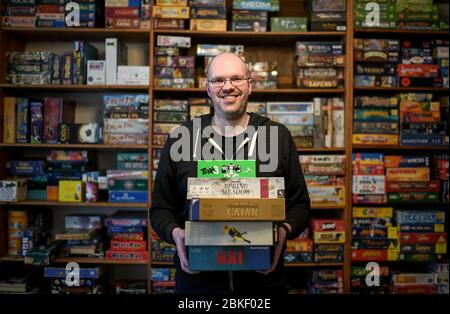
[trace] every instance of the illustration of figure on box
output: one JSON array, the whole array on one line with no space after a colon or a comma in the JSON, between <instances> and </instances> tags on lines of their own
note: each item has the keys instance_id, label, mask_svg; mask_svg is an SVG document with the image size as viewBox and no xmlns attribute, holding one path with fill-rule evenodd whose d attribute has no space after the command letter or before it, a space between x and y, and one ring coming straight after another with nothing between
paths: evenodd
<instances>
[{"instance_id":1,"label":"illustration of figure on box","mask_svg":"<svg viewBox=\"0 0 450 314\"><path fill-rule=\"evenodd\" d=\"M246 231L242 232L241 232L234 227L226 225L224 227L224 233L228 235L235 241L244 241L250 244L252 242L247 239L246 239L242 236L248 233Z\"/></svg>"},{"instance_id":2,"label":"illustration of figure on box","mask_svg":"<svg viewBox=\"0 0 450 314\"><path fill-rule=\"evenodd\" d=\"M224 175L225 173L225 176L230 178L235 177L237 177L241 171L241 169L239 165L230 164L226 166L223 166L221 170Z\"/></svg>"},{"instance_id":3,"label":"illustration of figure on box","mask_svg":"<svg viewBox=\"0 0 450 314\"><path fill-rule=\"evenodd\" d=\"M176 269L175 293L200 294L250 293L275 294L287 292L283 261L287 239L296 239L307 227L311 204L295 142L290 131L285 125L253 112L247 112L248 99L254 88L250 70L242 57L231 52L214 51L207 55L205 88L214 108L214 113L203 114L170 130L161 153L154 181L150 219L153 229L163 241L176 245L177 252L174 261ZM224 222L220 229L213 229L211 223ZM306 105L301 114L306 115L312 107ZM285 109L279 109L277 113L282 114ZM261 222L269 225L261 228ZM241 227L243 220L248 226ZM229 51L236 49L230 46Z\"/></svg>"}]
</instances>

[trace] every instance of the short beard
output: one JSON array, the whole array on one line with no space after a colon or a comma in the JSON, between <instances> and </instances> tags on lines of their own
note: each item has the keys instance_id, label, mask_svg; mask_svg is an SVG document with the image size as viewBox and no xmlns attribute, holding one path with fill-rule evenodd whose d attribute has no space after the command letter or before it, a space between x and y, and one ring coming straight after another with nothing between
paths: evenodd
<instances>
[{"instance_id":1,"label":"short beard","mask_svg":"<svg viewBox=\"0 0 450 314\"><path fill-rule=\"evenodd\" d=\"M214 107L215 112L221 111L220 112L223 118L227 119L225 120L234 121L239 120L246 112L246 110L247 106L245 105L241 107L240 107L239 111L235 112L226 112L221 109L220 105L216 104ZM246 104L246 101L244 101L244 104Z\"/></svg>"}]
</instances>

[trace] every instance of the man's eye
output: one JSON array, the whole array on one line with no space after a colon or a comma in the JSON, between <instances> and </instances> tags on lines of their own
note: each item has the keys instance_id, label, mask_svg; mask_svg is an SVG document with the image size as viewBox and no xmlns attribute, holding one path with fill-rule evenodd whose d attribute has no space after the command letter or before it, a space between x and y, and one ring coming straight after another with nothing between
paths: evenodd
<instances>
[{"instance_id":1,"label":"man's eye","mask_svg":"<svg viewBox=\"0 0 450 314\"><path fill-rule=\"evenodd\" d=\"M214 85L215 84L220 84L224 83L224 80L222 79L217 79L212 81Z\"/></svg>"},{"instance_id":2,"label":"man's eye","mask_svg":"<svg viewBox=\"0 0 450 314\"><path fill-rule=\"evenodd\" d=\"M235 78L231 80L233 81L231 82L236 83L240 83L244 80L241 78Z\"/></svg>"}]
</instances>

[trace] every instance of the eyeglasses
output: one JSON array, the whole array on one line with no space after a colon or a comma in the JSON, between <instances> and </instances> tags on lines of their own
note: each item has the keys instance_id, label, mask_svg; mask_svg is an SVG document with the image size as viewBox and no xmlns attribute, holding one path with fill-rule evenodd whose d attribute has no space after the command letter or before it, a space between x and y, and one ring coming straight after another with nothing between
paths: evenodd
<instances>
[{"instance_id":1,"label":"eyeglasses","mask_svg":"<svg viewBox=\"0 0 450 314\"><path fill-rule=\"evenodd\" d=\"M216 88L223 88L228 80L233 86L237 87L241 86L246 82L250 79L249 78L241 77L235 77L237 78L225 79L218 79L208 80L209 84L210 82L212 86Z\"/></svg>"}]
</instances>

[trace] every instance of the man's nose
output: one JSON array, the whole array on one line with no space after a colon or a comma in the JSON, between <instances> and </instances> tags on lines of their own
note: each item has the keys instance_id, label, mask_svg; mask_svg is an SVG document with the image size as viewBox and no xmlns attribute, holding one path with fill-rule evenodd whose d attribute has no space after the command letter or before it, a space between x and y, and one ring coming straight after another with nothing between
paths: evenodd
<instances>
[{"instance_id":1,"label":"man's nose","mask_svg":"<svg viewBox=\"0 0 450 314\"><path fill-rule=\"evenodd\" d=\"M225 82L223 88L224 89L233 89L234 87L234 86L231 82L231 80L225 80Z\"/></svg>"}]
</instances>

